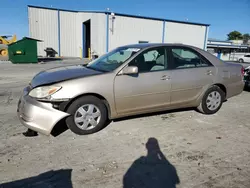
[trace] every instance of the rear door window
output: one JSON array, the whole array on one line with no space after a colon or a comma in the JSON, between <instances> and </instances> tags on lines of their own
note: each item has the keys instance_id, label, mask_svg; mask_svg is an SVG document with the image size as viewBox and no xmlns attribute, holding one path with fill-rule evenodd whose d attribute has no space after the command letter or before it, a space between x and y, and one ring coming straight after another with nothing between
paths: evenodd
<instances>
[{"instance_id":1,"label":"rear door window","mask_svg":"<svg viewBox=\"0 0 250 188\"><path fill-rule=\"evenodd\" d=\"M201 67L207 67L212 65L197 53L192 50L185 47L175 47L170 50L171 51L172 59L172 68L177 69L183 69Z\"/></svg>"}]
</instances>

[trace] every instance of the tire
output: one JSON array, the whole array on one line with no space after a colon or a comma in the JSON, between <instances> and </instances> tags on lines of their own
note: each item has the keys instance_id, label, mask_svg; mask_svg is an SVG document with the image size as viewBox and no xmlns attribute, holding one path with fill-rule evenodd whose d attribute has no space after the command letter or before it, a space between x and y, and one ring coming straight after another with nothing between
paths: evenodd
<instances>
[{"instance_id":1,"label":"tire","mask_svg":"<svg viewBox=\"0 0 250 188\"><path fill-rule=\"evenodd\" d=\"M244 60L243 59L239 59L239 63L244 63Z\"/></svg>"},{"instance_id":2,"label":"tire","mask_svg":"<svg viewBox=\"0 0 250 188\"><path fill-rule=\"evenodd\" d=\"M75 100L69 107L66 112L72 115L66 119L66 123L69 129L76 134L80 135L84 135L96 133L97 132L104 128L109 122L107 109L105 105L99 98L92 96L85 96ZM100 115L101 116L96 117L99 113ZM83 121L81 122L78 121Z\"/></svg>"},{"instance_id":3,"label":"tire","mask_svg":"<svg viewBox=\"0 0 250 188\"><path fill-rule=\"evenodd\" d=\"M218 111L219 111L221 107L223 102L225 99L225 95L224 91L221 90L219 86L213 85L215 86L211 86L205 93L203 97L199 106L198 105L198 109L201 113L211 115L209 114L214 114ZM216 98L212 101L214 102L213 104L211 100L208 99L214 98L212 97ZM218 98L220 95L220 101ZM216 93L216 95L213 94ZM212 108L215 107L217 108ZM210 103L208 102L210 101Z\"/></svg>"},{"instance_id":4,"label":"tire","mask_svg":"<svg viewBox=\"0 0 250 188\"><path fill-rule=\"evenodd\" d=\"M246 91L250 91L250 85L246 83L245 82L244 89Z\"/></svg>"}]
</instances>

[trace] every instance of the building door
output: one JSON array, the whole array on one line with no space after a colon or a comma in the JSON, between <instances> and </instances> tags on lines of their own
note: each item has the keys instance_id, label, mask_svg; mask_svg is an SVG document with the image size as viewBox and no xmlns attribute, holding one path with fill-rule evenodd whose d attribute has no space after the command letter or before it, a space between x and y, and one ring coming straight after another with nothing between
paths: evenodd
<instances>
[{"instance_id":1,"label":"building door","mask_svg":"<svg viewBox=\"0 0 250 188\"><path fill-rule=\"evenodd\" d=\"M82 44L82 57L85 58L89 57L89 50L91 46L91 22L92 21L88 20L84 22L83 21L82 28L82 35L83 39Z\"/></svg>"}]
</instances>

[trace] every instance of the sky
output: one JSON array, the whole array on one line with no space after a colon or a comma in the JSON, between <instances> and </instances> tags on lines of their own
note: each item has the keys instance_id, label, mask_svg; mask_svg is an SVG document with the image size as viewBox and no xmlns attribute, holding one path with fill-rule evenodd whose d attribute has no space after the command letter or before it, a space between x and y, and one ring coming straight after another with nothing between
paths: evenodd
<instances>
[{"instance_id":1,"label":"sky","mask_svg":"<svg viewBox=\"0 0 250 188\"><path fill-rule=\"evenodd\" d=\"M72 1L64 0L0 0L0 35L10 35L17 34L18 39L29 35L28 26L28 18L27 5L41 6L74 10L98 10L103 11L108 8L112 11L122 13L137 15L163 18L177 20L211 24L208 37L223 40L227 40L227 34L233 30L237 30L244 34L245 33L250 33L250 0L122 0L70 0Z\"/></svg>"}]
</instances>

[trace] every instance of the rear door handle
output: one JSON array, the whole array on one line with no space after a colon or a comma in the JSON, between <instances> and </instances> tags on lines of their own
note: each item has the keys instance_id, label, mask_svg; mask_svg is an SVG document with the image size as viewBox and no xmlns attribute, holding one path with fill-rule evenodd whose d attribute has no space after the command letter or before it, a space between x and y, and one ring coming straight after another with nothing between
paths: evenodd
<instances>
[{"instance_id":1,"label":"rear door handle","mask_svg":"<svg viewBox=\"0 0 250 188\"><path fill-rule=\"evenodd\" d=\"M163 75L161 78L161 80L170 80L170 76L166 75Z\"/></svg>"}]
</instances>

